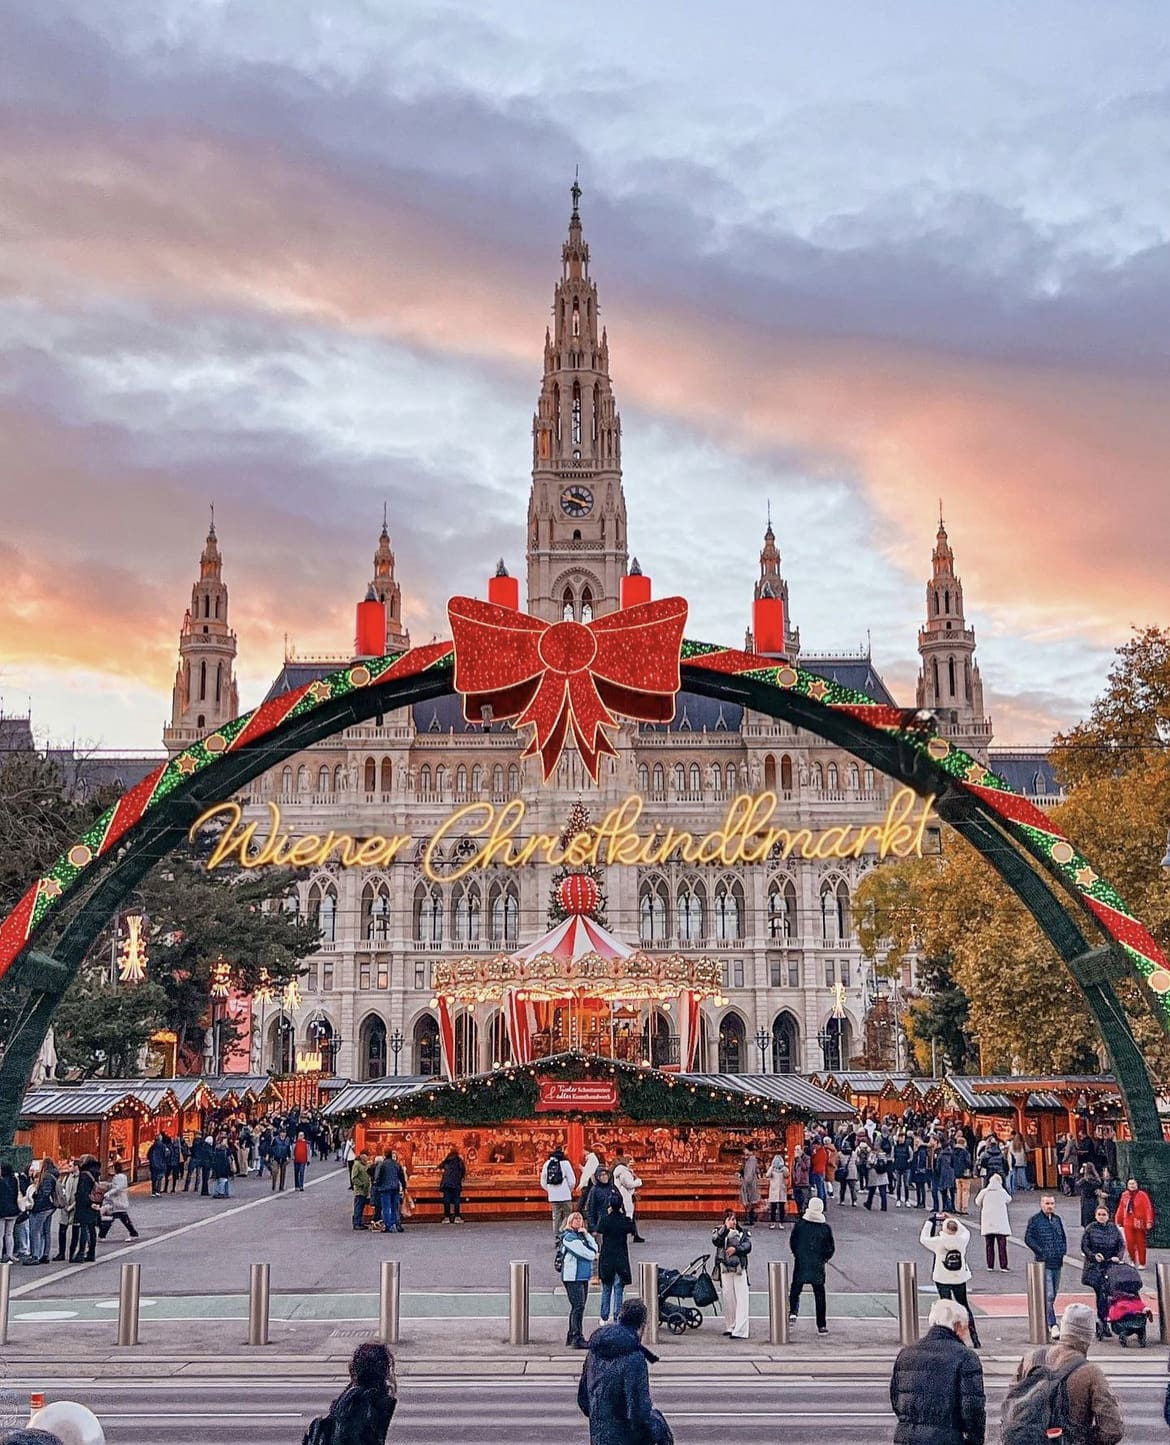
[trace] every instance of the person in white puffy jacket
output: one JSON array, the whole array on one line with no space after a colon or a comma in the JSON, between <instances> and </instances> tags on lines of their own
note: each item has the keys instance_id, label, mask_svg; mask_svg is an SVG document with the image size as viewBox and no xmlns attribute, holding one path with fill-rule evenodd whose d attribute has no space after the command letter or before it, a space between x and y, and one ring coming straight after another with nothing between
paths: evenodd
<instances>
[{"instance_id":1,"label":"person in white puffy jacket","mask_svg":"<svg viewBox=\"0 0 1170 1445\"><path fill-rule=\"evenodd\" d=\"M1002 1177L996 1172L989 1176L987 1184L976 1196L975 1203L980 1209L980 1231L984 1239L987 1269L994 1270L995 1249L998 1245L999 1268L1007 1272L1007 1239L1011 1232L1008 1208L1012 1200L1004 1185Z\"/></svg>"},{"instance_id":2,"label":"person in white puffy jacket","mask_svg":"<svg viewBox=\"0 0 1170 1445\"><path fill-rule=\"evenodd\" d=\"M621 1195L626 1214L634 1221L635 1231L633 1243L645 1243L640 1233L636 1211L636 1190L641 1187L643 1181L635 1175L627 1155L623 1154L618 1157L613 1173L613 1183Z\"/></svg>"},{"instance_id":3,"label":"person in white puffy jacket","mask_svg":"<svg viewBox=\"0 0 1170 1445\"><path fill-rule=\"evenodd\" d=\"M970 1242L970 1232L958 1219L944 1215L932 1215L924 1224L920 1236L920 1244L934 1255L931 1277L941 1298L954 1300L967 1311L970 1341L973 1348L981 1348L974 1317L967 1296L967 1283L973 1276L967 1260L967 1252Z\"/></svg>"}]
</instances>

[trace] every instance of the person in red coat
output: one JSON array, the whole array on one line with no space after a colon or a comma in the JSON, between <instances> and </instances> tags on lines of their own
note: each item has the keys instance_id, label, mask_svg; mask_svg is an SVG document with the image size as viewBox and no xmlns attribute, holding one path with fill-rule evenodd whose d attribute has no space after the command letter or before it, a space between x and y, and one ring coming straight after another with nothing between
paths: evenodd
<instances>
[{"instance_id":1,"label":"person in red coat","mask_svg":"<svg viewBox=\"0 0 1170 1445\"><path fill-rule=\"evenodd\" d=\"M310 1155L309 1146L304 1132L299 1132L293 1147L294 1179L294 1186L296 1191L303 1191L305 1186L305 1173Z\"/></svg>"},{"instance_id":2,"label":"person in red coat","mask_svg":"<svg viewBox=\"0 0 1170 1445\"><path fill-rule=\"evenodd\" d=\"M1147 1192L1139 1188L1137 1181L1132 1178L1127 1181L1126 1191L1122 1194L1115 1216L1115 1223L1124 1233L1127 1251L1134 1264L1143 1267L1146 1263L1147 1233L1154 1225L1154 1212L1152 1202Z\"/></svg>"}]
</instances>

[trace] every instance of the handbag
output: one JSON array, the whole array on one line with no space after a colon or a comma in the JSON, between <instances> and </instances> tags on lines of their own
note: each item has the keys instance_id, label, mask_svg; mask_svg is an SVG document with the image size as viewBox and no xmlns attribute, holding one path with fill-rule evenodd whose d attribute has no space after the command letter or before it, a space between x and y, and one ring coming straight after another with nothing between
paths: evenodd
<instances>
[{"instance_id":1,"label":"handbag","mask_svg":"<svg viewBox=\"0 0 1170 1445\"><path fill-rule=\"evenodd\" d=\"M656 1408L652 1409L648 1428L644 1435L647 1445L674 1445L674 1437L669 1425L661 1411Z\"/></svg>"}]
</instances>

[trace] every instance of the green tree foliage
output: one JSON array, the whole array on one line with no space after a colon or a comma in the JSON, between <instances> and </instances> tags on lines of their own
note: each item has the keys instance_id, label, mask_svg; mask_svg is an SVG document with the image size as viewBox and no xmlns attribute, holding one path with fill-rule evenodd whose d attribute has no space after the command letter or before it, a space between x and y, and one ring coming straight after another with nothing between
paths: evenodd
<instances>
[{"instance_id":1,"label":"green tree foliage","mask_svg":"<svg viewBox=\"0 0 1170 1445\"><path fill-rule=\"evenodd\" d=\"M929 1074L933 1065L958 1073L973 1072L978 1065L977 1048L969 1032L971 1001L966 992L954 981L953 960L948 955L924 958L918 963L917 976L922 995L909 1003L903 1023L920 1073Z\"/></svg>"},{"instance_id":2,"label":"green tree foliage","mask_svg":"<svg viewBox=\"0 0 1170 1445\"><path fill-rule=\"evenodd\" d=\"M926 957L950 959L952 983L969 998L969 1031L978 1044L983 1067L989 1071L1015 1067L1042 1072L1092 1069L1101 1042L1089 1012L1066 969L1031 917L974 850L948 830L943 859L911 860L875 869L860 886L855 903L863 949L897 964L913 950ZM1108 877L1165 951L1170 949L1170 884L1162 866L1170 808L1170 632L1148 627L1120 648L1104 689L1086 720L1053 741L1052 762L1070 795L1051 814L1104 876ZM1134 979L1118 989L1155 1081L1170 1081L1170 1038L1148 990ZM910 1028L917 1034L924 1003L915 1003ZM1098 936L1086 914L1082 923L1090 940Z\"/></svg>"}]
</instances>

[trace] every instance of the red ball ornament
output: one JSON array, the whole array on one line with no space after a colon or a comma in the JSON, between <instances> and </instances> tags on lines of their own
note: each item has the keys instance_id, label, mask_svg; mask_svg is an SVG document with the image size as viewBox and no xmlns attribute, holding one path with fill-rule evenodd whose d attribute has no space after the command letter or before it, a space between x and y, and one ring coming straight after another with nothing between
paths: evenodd
<instances>
[{"instance_id":1,"label":"red ball ornament","mask_svg":"<svg viewBox=\"0 0 1170 1445\"><path fill-rule=\"evenodd\" d=\"M558 888L558 902L567 915L588 915L595 911L599 902L599 891L597 883L586 874L572 874L562 880Z\"/></svg>"}]
</instances>

